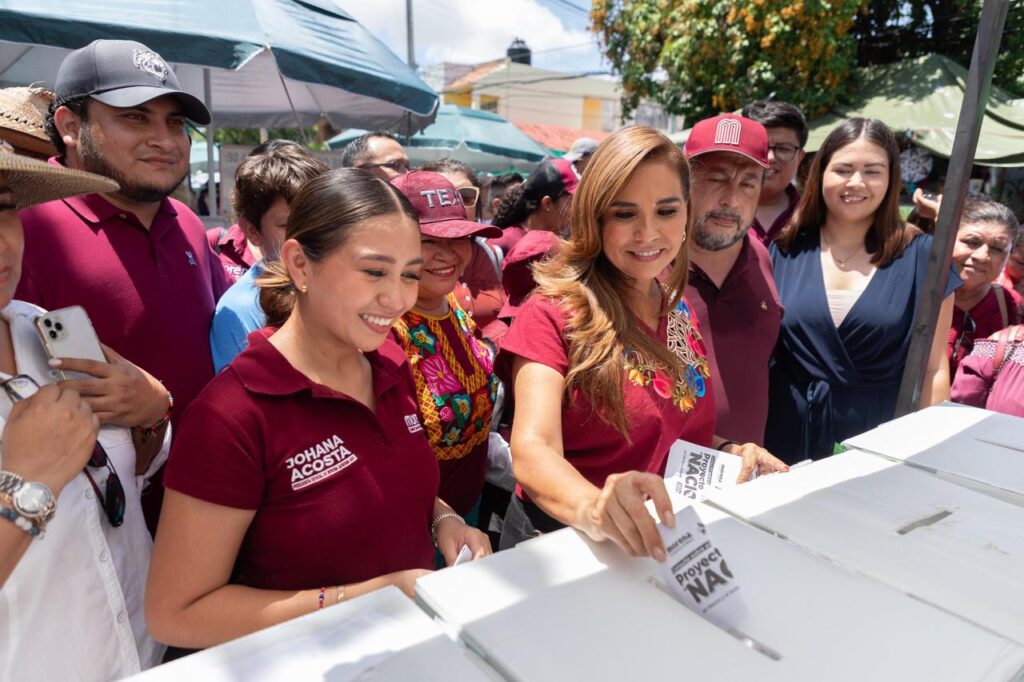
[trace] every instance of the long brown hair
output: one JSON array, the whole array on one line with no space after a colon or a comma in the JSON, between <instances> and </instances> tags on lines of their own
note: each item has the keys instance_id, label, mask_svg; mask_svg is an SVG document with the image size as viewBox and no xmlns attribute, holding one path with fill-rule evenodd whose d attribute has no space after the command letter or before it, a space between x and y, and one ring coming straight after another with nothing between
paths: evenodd
<instances>
[{"instance_id":1,"label":"long brown hair","mask_svg":"<svg viewBox=\"0 0 1024 682\"><path fill-rule=\"evenodd\" d=\"M677 169L687 207L689 196L689 174L687 162L680 149L667 137L653 128L631 125L604 139L591 157L572 201L570 239L562 244L553 258L534 267L538 294L559 300L571 316L567 328L569 347L569 368L564 384L567 400L578 390L605 422L613 426L629 441L622 386L626 350L633 350L663 365L674 378L680 378L684 370L676 356L665 346L643 333L630 309L630 280L604 256L602 217L641 164L653 160L666 160ZM667 285L672 295L659 314L665 315L678 304L685 286L688 270L688 232L677 254Z\"/></svg>"},{"instance_id":2,"label":"long brown hair","mask_svg":"<svg viewBox=\"0 0 1024 682\"><path fill-rule=\"evenodd\" d=\"M412 229L418 230L417 214L404 195L387 182L363 170L343 167L315 177L302 187L291 202L285 238L297 240L309 261L319 262L346 242L357 225L372 218L394 214L396 219L409 221ZM283 263L276 261L267 265L265 272L258 277L256 283L260 288L260 304L267 316L267 326L281 327L291 314L297 298L296 287Z\"/></svg>"},{"instance_id":3,"label":"long brown hair","mask_svg":"<svg viewBox=\"0 0 1024 682\"><path fill-rule=\"evenodd\" d=\"M895 134L887 125L877 119L851 118L838 125L828 136L814 157L802 197L793 217L781 233L778 242L782 251L789 251L800 233L820 229L825 223L827 211L822 191L824 173L833 155L839 150L862 137L884 149L888 158L889 182L884 199L875 213L872 225L865 237L865 250L872 255L871 263L879 267L885 266L902 253L905 246L904 232L905 224L899 213L899 199L901 180L898 143Z\"/></svg>"}]
</instances>

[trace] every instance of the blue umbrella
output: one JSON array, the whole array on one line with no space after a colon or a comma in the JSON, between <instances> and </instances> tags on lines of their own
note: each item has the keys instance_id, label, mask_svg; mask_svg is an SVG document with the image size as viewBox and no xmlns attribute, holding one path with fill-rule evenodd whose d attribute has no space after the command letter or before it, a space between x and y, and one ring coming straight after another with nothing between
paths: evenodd
<instances>
[{"instance_id":1,"label":"blue umbrella","mask_svg":"<svg viewBox=\"0 0 1024 682\"><path fill-rule=\"evenodd\" d=\"M418 165L444 157L455 158L478 170L489 171L502 171L513 167L519 170L530 170L548 155L547 150L506 119L494 113L445 104L439 107L435 122L422 131L410 137L405 147L412 163ZM328 141L328 146L335 149L343 148L354 138L364 133L364 130L348 130Z\"/></svg>"},{"instance_id":2,"label":"blue umbrella","mask_svg":"<svg viewBox=\"0 0 1024 682\"><path fill-rule=\"evenodd\" d=\"M204 92L217 126L274 127L311 125L323 114L334 126L391 127L418 130L431 121L439 97L409 68L332 0L0 0L0 84L52 83L63 55L98 38L134 39L144 43L172 63L183 88L198 94Z\"/></svg>"}]
</instances>

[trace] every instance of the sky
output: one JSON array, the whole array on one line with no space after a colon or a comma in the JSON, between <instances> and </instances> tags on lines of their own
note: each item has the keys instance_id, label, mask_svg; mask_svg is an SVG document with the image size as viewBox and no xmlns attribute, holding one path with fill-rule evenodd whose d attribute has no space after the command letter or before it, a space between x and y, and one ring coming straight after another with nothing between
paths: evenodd
<instances>
[{"instance_id":1,"label":"sky","mask_svg":"<svg viewBox=\"0 0 1024 682\"><path fill-rule=\"evenodd\" d=\"M445 62L476 63L504 57L506 49L516 37L523 39L533 51L533 65L541 68L572 73L607 70L607 63L602 61L596 38L589 30L586 12L590 0L413 0L414 32L416 60L420 67ZM402 59L406 57L405 9L406 0L334 0Z\"/></svg>"}]
</instances>

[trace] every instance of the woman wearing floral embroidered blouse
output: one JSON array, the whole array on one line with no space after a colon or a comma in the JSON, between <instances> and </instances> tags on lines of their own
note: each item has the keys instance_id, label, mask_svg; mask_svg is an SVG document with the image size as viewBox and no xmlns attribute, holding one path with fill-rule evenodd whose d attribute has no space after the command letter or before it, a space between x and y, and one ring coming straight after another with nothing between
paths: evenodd
<instances>
[{"instance_id":1,"label":"woman wearing floral embroidered blouse","mask_svg":"<svg viewBox=\"0 0 1024 682\"><path fill-rule=\"evenodd\" d=\"M538 533L570 525L597 541L612 540L631 555L665 560L664 546L644 502L650 498L666 525L675 522L661 475L672 443L681 438L704 446L717 446L744 457L744 481L756 465L762 472L786 469L785 465L754 444L734 444L714 435L715 409L706 353L696 321L682 296L686 275L688 168L681 151L666 136L648 127L632 126L611 135L595 150L572 203L572 235L551 260L535 268L538 287L520 309L498 358L498 373L511 378L517 404L511 442L515 475L520 485L506 515L501 544L504 549ZM657 277L671 265L671 274L661 284Z\"/></svg>"},{"instance_id":2,"label":"woman wearing floral embroidered blouse","mask_svg":"<svg viewBox=\"0 0 1024 682\"><path fill-rule=\"evenodd\" d=\"M475 324L458 302L453 291L471 258L474 236L490 237L500 235L501 229L467 220L460 193L448 179L438 173L415 171L394 179L393 185L407 196L418 214L424 263L415 307L400 318L393 327L392 336L403 348L409 360L417 394L419 417L439 463L441 478L439 495L462 516L470 514L483 490L490 430L497 385L490 354L477 338Z\"/></svg>"}]
</instances>

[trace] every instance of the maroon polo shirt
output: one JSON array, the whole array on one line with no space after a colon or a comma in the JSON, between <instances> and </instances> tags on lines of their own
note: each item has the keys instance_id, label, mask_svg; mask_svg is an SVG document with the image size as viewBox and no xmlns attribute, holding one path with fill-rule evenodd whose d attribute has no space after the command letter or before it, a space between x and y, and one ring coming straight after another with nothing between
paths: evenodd
<instances>
[{"instance_id":1,"label":"maroon polo shirt","mask_svg":"<svg viewBox=\"0 0 1024 682\"><path fill-rule=\"evenodd\" d=\"M217 505L255 511L236 559L244 584L261 589L298 590L363 581L395 571L433 567L434 552L429 531L439 480L438 466L417 415L415 394L403 351L390 339L377 351L366 354L372 369L375 409L311 380L294 368L268 339L276 331L268 328L249 335L249 346L210 383L184 416L166 468L165 481L168 488Z\"/></svg>"},{"instance_id":2,"label":"maroon polo shirt","mask_svg":"<svg viewBox=\"0 0 1024 682\"><path fill-rule=\"evenodd\" d=\"M716 434L730 440L763 444L768 410L768 365L779 333L783 311L774 281L771 261L766 249L755 236L748 232L735 264L720 288L691 260L686 296L698 318L705 343L708 348L715 394L717 418Z\"/></svg>"},{"instance_id":3,"label":"maroon polo shirt","mask_svg":"<svg viewBox=\"0 0 1024 682\"><path fill-rule=\"evenodd\" d=\"M782 230L789 221L796 209L801 197L800 192L791 184L786 187L785 192L790 202L784 211L779 215L769 228L765 229L755 217L751 230L766 247L777 238Z\"/></svg>"},{"instance_id":4,"label":"maroon polo shirt","mask_svg":"<svg viewBox=\"0 0 1024 682\"><path fill-rule=\"evenodd\" d=\"M243 230L239 225L235 224L225 230L218 228L207 230L207 235L210 246L217 255L225 271L233 282L241 277L257 260L252 253Z\"/></svg>"},{"instance_id":5,"label":"maroon polo shirt","mask_svg":"<svg viewBox=\"0 0 1024 682\"><path fill-rule=\"evenodd\" d=\"M84 306L101 341L163 382L175 399L174 421L214 375L208 335L217 299L231 284L207 242L203 222L182 203L164 198L150 229L146 230L134 215L115 206L100 195L94 194L40 204L18 213L24 225L25 247L22 276L15 297L50 310L76 305Z\"/></svg>"}]
</instances>

